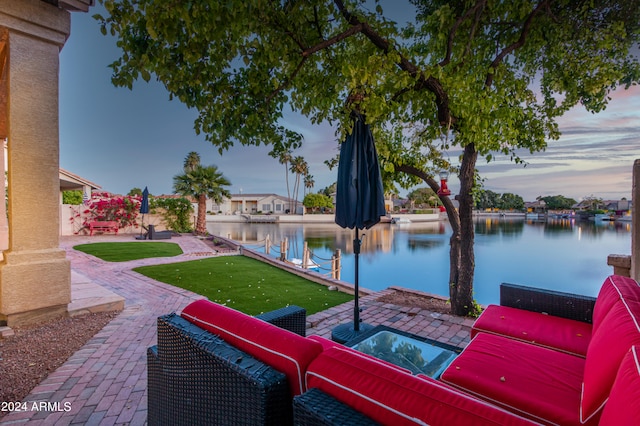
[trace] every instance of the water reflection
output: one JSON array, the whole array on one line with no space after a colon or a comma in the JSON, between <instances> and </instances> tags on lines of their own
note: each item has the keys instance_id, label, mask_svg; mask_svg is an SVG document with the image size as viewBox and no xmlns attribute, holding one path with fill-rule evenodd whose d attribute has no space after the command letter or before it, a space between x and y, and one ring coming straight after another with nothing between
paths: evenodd
<instances>
[{"instance_id":1,"label":"water reflection","mask_svg":"<svg viewBox=\"0 0 640 426\"><path fill-rule=\"evenodd\" d=\"M475 231L476 235L505 235L516 236L522 234L524 227L524 220L520 219L504 218L494 218L489 217L485 218L475 218Z\"/></svg>"},{"instance_id":2,"label":"water reflection","mask_svg":"<svg viewBox=\"0 0 640 426\"><path fill-rule=\"evenodd\" d=\"M426 341L419 340L388 330L379 332L357 344L352 348L364 353L386 361L411 371L412 374L424 374L436 378L447 367L456 356L454 352Z\"/></svg>"},{"instance_id":3,"label":"water reflection","mask_svg":"<svg viewBox=\"0 0 640 426\"><path fill-rule=\"evenodd\" d=\"M492 217L476 219L474 297L481 303L496 303L499 297L498 286L500 282L510 282L584 294L595 296L604 278L613 271L606 263L608 254L630 254L631 224L614 222L596 223L563 219L531 220ZM375 290L380 290L395 285L448 296L449 239L452 231L447 222L412 223L407 225L380 224L361 232L362 244L360 275L360 286ZM313 253L320 258L327 259L339 248L342 254L342 280L352 282L354 278L353 245L354 231L341 228L334 224L272 224L220 223L208 222L208 231L213 234L232 238L251 248L263 247L268 235L274 247L287 238L290 247L289 258L301 258L305 240Z\"/></svg>"}]
</instances>

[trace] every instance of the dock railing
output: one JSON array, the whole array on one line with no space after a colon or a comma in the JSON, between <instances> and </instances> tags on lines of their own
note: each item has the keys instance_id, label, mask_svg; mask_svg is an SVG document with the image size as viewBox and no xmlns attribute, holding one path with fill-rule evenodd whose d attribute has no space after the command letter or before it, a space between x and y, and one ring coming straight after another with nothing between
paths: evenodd
<instances>
[{"instance_id":1,"label":"dock railing","mask_svg":"<svg viewBox=\"0 0 640 426\"><path fill-rule=\"evenodd\" d=\"M294 259L290 258L290 250L288 237L278 242L272 241L269 234L264 239L251 244L245 244L244 247L254 250L261 250L267 255L274 257L272 253L275 253L275 257L284 262L286 262L304 269L309 269L336 280L340 280L341 272L341 250L337 248L330 258L323 258L317 255L309 248L305 240L301 259Z\"/></svg>"}]
</instances>

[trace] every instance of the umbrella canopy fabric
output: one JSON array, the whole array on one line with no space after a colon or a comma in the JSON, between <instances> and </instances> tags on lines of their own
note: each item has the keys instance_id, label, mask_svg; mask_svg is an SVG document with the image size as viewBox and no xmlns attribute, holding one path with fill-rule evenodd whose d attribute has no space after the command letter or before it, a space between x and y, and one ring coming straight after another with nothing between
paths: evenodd
<instances>
[{"instance_id":1,"label":"umbrella canopy fabric","mask_svg":"<svg viewBox=\"0 0 640 426\"><path fill-rule=\"evenodd\" d=\"M146 186L144 190L142 193L142 198L140 208L140 213L145 214L149 213L149 192L147 187Z\"/></svg>"},{"instance_id":2,"label":"umbrella canopy fabric","mask_svg":"<svg viewBox=\"0 0 640 426\"><path fill-rule=\"evenodd\" d=\"M335 221L340 227L354 229L368 229L380 221L380 217L385 215L384 193L377 154L372 134L362 115L356 114L354 128L351 134L347 136L341 147L338 170L336 204Z\"/></svg>"}]
</instances>

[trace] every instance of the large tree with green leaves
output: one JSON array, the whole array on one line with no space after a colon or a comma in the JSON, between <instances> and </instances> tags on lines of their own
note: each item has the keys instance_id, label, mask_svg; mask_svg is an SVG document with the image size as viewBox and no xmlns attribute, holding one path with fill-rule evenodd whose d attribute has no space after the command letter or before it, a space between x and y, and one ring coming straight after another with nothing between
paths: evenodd
<instances>
[{"instance_id":1,"label":"large tree with green leaves","mask_svg":"<svg viewBox=\"0 0 640 426\"><path fill-rule=\"evenodd\" d=\"M489 161L496 155L507 155L518 163L521 150L533 152L545 149L547 141L560 136L556 119L578 103L594 113L606 107L612 89L637 83L640 78L639 60L630 53L639 38L640 7L637 0L527 0L514 1L486 0L411 0L413 23L398 23L388 18L379 0L319 0L266 2L255 0L210 0L170 2L163 0L103 0L109 15L101 18L103 33L116 35L123 55L113 63L113 84L131 88L138 77L148 81L153 75L164 84L171 96L200 111L194 127L222 150L234 144L284 144L281 129L284 112L289 108L317 123L328 120L337 123L341 138L351 126L350 111L357 107L372 125L385 176L406 186L423 181L436 192L440 188L434 174L443 167L457 172L460 180L459 209L455 210L449 197L442 197L452 228L450 263L450 295L453 314L469 314L473 309L474 239L472 213L478 156ZM443 151L460 152L459 164L452 164ZM395 9L411 5L388 2ZM356 103L345 102L350 97L359 99Z\"/></svg>"},{"instance_id":2,"label":"large tree with green leaves","mask_svg":"<svg viewBox=\"0 0 640 426\"><path fill-rule=\"evenodd\" d=\"M438 206L438 197L435 191L430 188L422 187L416 189L412 191L407 194L407 198L413 203L414 207L421 207L419 208Z\"/></svg>"},{"instance_id":3,"label":"large tree with green leaves","mask_svg":"<svg viewBox=\"0 0 640 426\"><path fill-rule=\"evenodd\" d=\"M578 202L574 199L560 195L553 196L549 196L541 197L538 198L546 203L546 207L551 210L556 210L571 209Z\"/></svg>"},{"instance_id":4,"label":"large tree with green leaves","mask_svg":"<svg viewBox=\"0 0 640 426\"><path fill-rule=\"evenodd\" d=\"M203 166L200 163L200 156L194 152L190 152L185 159L183 167L183 173L174 176L173 181L173 188L174 192L181 195L194 197L198 202L198 208L195 233L201 235L207 234L206 225L206 203L207 199L212 199L218 204L222 202L224 197L231 197L230 193L225 187L231 185L230 181L221 173L215 165Z\"/></svg>"}]
</instances>

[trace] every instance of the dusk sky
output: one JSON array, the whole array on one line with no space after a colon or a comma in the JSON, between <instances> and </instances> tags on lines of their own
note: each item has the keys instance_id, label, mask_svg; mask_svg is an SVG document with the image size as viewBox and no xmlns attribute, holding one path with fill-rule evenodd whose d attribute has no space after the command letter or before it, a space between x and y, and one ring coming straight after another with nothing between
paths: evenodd
<instances>
[{"instance_id":1,"label":"dusk sky","mask_svg":"<svg viewBox=\"0 0 640 426\"><path fill-rule=\"evenodd\" d=\"M181 172L184 157L192 150L201 154L203 165L215 164L232 183L231 193L275 193L286 195L285 167L267 154L270 148L237 146L219 156L216 148L195 133L193 124L198 112L188 109L177 101L169 101L168 92L158 82L135 82L133 91L112 86L109 64L120 56L114 38L102 36L92 15L103 10L99 4L87 13L73 13L70 37L61 53L60 92L60 166L89 180L110 192L125 194L131 189L148 187L153 195L172 193L172 177ZM526 168L499 157L487 165L480 159L477 166L485 180L485 188L500 193L509 192L520 195L528 202L540 196L561 194L578 200L591 195L607 199L631 198L631 173L634 160L640 158L640 87L634 85L631 89L616 91L606 111L595 115L577 107L560 120L561 140L550 142L546 151L533 154L521 154L528 163ZM303 148L293 154L305 156L315 181L314 193L336 181L337 170L328 170L323 162L338 153L338 141L330 125L313 126L303 117L291 115L284 124L305 135ZM451 176L449 185L455 193L458 188L457 177ZM403 197L409 191L401 190Z\"/></svg>"}]
</instances>

